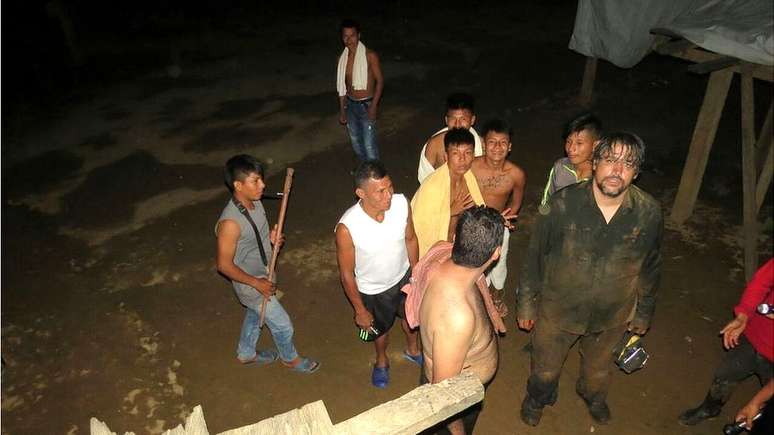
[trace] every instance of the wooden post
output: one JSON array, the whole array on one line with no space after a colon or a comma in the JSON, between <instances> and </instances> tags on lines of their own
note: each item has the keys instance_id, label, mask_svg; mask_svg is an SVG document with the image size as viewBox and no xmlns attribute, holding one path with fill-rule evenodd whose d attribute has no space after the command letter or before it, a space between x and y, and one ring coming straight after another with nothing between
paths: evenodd
<instances>
[{"instance_id":1,"label":"wooden post","mask_svg":"<svg viewBox=\"0 0 774 435\"><path fill-rule=\"evenodd\" d=\"M593 92L598 60L592 57L587 57L584 70L584 74L581 88L578 100L579 105L583 107L590 107L593 99Z\"/></svg>"},{"instance_id":2,"label":"wooden post","mask_svg":"<svg viewBox=\"0 0 774 435\"><path fill-rule=\"evenodd\" d=\"M769 136L769 143L768 150L763 158L764 162L757 184L755 198L756 196L756 217L759 212L765 198L767 192L772 181L772 176L774 172L774 140L771 140L771 136Z\"/></svg>"},{"instance_id":3,"label":"wooden post","mask_svg":"<svg viewBox=\"0 0 774 435\"><path fill-rule=\"evenodd\" d=\"M729 69L714 71L710 76L702 105L697 119L688 153L670 218L678 224L682 223L691 216L699 190L714 139L733 75L733 71Z\"/></svg>"},{"instance_id":4,"label":"wooden post","mask_svg":"<svg viewBox=\"0 0 774 435\"><path fill-rule=\"evenodd\" d=\"M742 141L743 209L744 257L745 277L748 282L757 267L757 241L758 233L756 201L756 181L757 169L755 163L755 141L754 96L752 66L746 62L742 64L741 79L741 119Z\"/></svg>"},{"instance_id":5,"label":"wooden post","mask_svg":"<svg viewBox=\"0 0 774 435\"><path fill-rule=\"evenodd\" d=\"M760 167L756 190L756 215L759 213L772 179L772 175L774 171L774 139L773 135L774 123L774 100L770 105L760 134L756 143L756 168Z\"/></svg>"}]
</instances>

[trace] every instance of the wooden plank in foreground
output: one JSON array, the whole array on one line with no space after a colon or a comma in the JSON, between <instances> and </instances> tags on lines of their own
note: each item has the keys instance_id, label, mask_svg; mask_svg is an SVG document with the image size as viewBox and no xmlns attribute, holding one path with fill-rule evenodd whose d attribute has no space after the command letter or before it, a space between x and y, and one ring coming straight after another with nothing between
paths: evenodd
<instances>
[{"instance_id":1,"label":"wooden plank in foreground","mask_svg":"<svg viewBox=\"0 0 774 435\"><path fill-rule=\"evenodd\" d=\"M334 426L335 434L340 435L358 435L362 434L383 435L413 435L450 417L483 400L484 396L484 390L483 386L476 376L471 373L464 373L452 378L448 379L436 384L423 385L396 399L373 408Z\"/></svg>"},{"instance_id":2,"label":"wooden plank in foreground","mask_svg":"<svg viewBox=\"0 0 774 435\"><path fill-rule=\"evenodd\" d=\"M164 431L161 435L210 435L205 422L201 405L197 405L193 410L191 414L186 418L185 425L179 425L172 429ZM105 423L93 417L90 419L90 435L118 435L111 431ZM134 432L125 432L125 435L134 435Z\"/></svg>"},{"instance_id":3,"label":"wooden plank in foreground","mask_svg":"<svg viewBox=\"0 0 774 435\"><path fill-rule=\"evenodd\" d=\"M333 434L333 426L324 404L321 400L307 404L300 408L266 419L254 424L226 431L218 435L329 435Z\"/></svg>"}]
</instances>

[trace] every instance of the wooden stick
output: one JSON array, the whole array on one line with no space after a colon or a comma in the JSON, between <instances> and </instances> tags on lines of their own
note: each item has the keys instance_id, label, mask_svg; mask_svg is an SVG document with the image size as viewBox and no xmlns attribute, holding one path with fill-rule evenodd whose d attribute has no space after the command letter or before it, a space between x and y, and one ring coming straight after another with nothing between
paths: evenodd
<instances>
[{"instance_id":1,"label":"wooden stick","mask_svg":"<svg viewBox=\"0 0 774 435\"><path fill-rule=\"evenodd\" d=\"M746 62L742 64L741 87L741 114L742 148L743 220L744 248L744 258L745 277L748 282L757 268L758 255L758 227L756 201L756 184L755 141L754 88L752 69L752 65Z\"/></svg>"},{"instance_id":2,"label":"wooden stick","mask_svg":"<svg viewBox=\"0 0 774 435\"><path fill-rule=\"evenodd\" d=\"M287 168L282 198L282 201L277 224L277 231L275 235L275 240L281 240L282 236L286 211L294 172L294 168ZM268 280L273 283L274 274L279 251L279 246L276 246L272 251L272 257L268 266ZM261 306L259 327L263 326L265 318L265 309L269 298L264 298Z\"/></svg>"}]
</instances>

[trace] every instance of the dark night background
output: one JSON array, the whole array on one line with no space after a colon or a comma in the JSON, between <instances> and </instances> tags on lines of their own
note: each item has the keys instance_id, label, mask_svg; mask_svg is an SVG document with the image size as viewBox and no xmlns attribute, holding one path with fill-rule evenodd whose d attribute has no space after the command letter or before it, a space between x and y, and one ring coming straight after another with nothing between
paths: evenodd
<instances>
[{"instance_id":1,"label":"dark night background","mask_svg":"<svg viewBox=\"0 0 774 435\"><path fill-rule=\"evenodd\" d=\"M476 95L477 126L496 116L514 126L512 160L528 173L524 203L511 242L506 302L513 312L516 285L548 169L563 152L562 124L583 110L576 102L586 58L568 49L577 1L222 1L3 1L2 5L2 434L87 433L91 416L104 420L113 431L157 434L182 422L194 406L201 403L211 434L247 425L316 400L323 400L335 424L415 388L417 370L400 358L403 336L394 333L390 347L392 383L386 391L368 386L373 350L356 340L351 311L338 280L332 231L336 221L353 202L349 170L355 160L345 131L338 123L334 80L336 59L341 51L338 24L344 16L360 20L364 42L380 54L387 83L377 125L380 148L397 190L411 197L416 189L417 156L425 140L443 125L445 96L462 89ZM676 423L678 413L702 399L715 367L724 354L718 336L742 290L740 97L738 76L732 83L694 215L685 225L666 224L662 286L653 327L644 340L652 358L647 368L630 376L617 371L609 398L614 420L606 427L594 427L574 388L580 358L573 349L565 365L557 405L547 410L539 428L527 428L517 417L530 364L524 346L530 337L516 329L514 317L505 318L509 331L500 341L500 368L488 392L477 434L716 434L758 387L756 380L745 381L718 419L689 429ZM278 272L300 351L323 361L322 369L310 377L290 373L281 366L241 367L234 362L234 345L243 313L229 286L215 271L213 225L228 198L222 182L222 164L233 154L251 152L268 163L269 192L281 189L285 166L297 169ZM638 183L670 212L708 76L685 73L689 63L653 53L628 71L600 60L592 109L609 129L632 130L642 136L649 148ZM760 262L772 255L772 194L770 190L761 211ZM755 81L756 122L759 129L772 99L772 84ZM277 202L265 201L270 221L276 220ZM270 334L263 333L260 346L271 345Z\"/></svg>"}]
</instances>

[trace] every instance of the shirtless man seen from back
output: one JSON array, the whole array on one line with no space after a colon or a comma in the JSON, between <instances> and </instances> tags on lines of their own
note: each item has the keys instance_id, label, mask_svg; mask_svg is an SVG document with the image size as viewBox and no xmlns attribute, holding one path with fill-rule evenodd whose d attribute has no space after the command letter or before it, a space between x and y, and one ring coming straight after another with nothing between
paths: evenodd
<instances>
[{"instance_id":1,"label":"shirtless man seen from back","mask_svg":"<svg viewBox=\"0 0 774 435\"><path fill-rule=\"evenodd\" d=\"M496 210L482 206L469 208L461 214L456 231L451 258L438 264L430 270L419 311L419 320L424 359L423 380L437 383L465 371L473 372L485 386L492 380L498 366L498 347L497 340L480 292L475 283L490 264L498 258L502 239L503 219ZM478 403L445 422L449 431L453 434L471 433L481 407Z\"/></svg>"},{"instance_id":2,"label":"shirtless man seen from back","mask_svg":"<svg viewBox=\"0 0 774 435\"><path fill-rule=\"evenodd\" d=\"M506 220L501 256L497 263L487 274L488 280L493 287L492 297L502 317L508 313L503 301L503 296L505 282L507 275L507 256L509 244L510 231L514 229L509 219L517 217L522 201L524 189L526 182L526 174L521 168L506 159L512 147L511 140L512 132L510 127L502 120L497 119L487 122L483 129L484 147L484 155L473 160L471 168L486 204L500 211Z\"/></svg>"}]
</instances>

